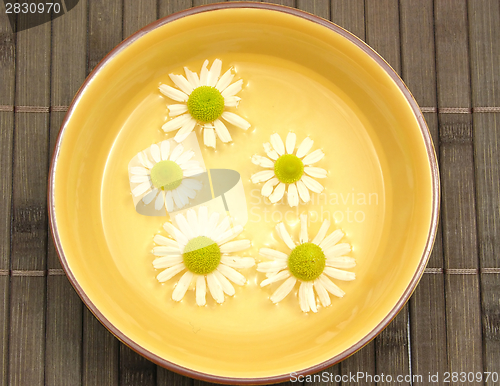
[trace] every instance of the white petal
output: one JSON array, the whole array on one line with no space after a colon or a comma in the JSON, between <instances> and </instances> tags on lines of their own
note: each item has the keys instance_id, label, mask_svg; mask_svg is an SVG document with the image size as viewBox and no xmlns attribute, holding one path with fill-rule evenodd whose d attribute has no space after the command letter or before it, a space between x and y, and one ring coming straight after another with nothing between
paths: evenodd
<instances>
[{"instance_id":1,"label":"white petal","mask_svg":"<svg viewBox=\"0 0 500 386\"><path fill-rule=\"evenodd\" d=\"M216 277L219 282L224 293L225 293L230 296L232 296L235 294L235 290L233 286L225 276L217 270L216 269L213 273Z\"/></svg>"},{"instance_id":2,"label":"white petal","mask_svg":"<svg viewBox=\"0 0 500 386\"><path fill-rule=\"evenodd\" d=\"M350 281L355 280L356 276L355 273L338 269L330 267L325 267L323 273L335 279L345 281Z\"/></svg>"},{"instance_id":3,"label":"white petal","mask_svg":"<svg viewBox=\"0 0 500 386\"><path fill-rule=\"evenodd\" d=\"M310 177L306 175L303 175L300 181L302 181L308 189L316 193L320 193L323 191L324 187L318 182Z\"/></svg>"},{"instance_id":4,"label":"white petal","mask_svg":"<svg viewBox=\"0 0 500 386\"><path fill-rule=\"evenodd\" d=\"M305 157L302 161L303 161L304 165L310 165L315 163L322 159L324 156L324 154L322 150L320 149L318 149L313 152Z\"/></svg>"},{"instance_id":5,"label":"white petal","mask_svg":"<svg viewBox=\"0 0 500 386\"><path fill-rule=\"evenodd\" d=\"M216 133L219 137L224 143L231 142L232 138L228 130L222 121L218 119L214 120L214 125Z\"/></svg>"},{"instance_id":6,"label":"white petal","mask_svg":"<svg viewBox=\"0 0 500 386\"><path fill-rule=\"evenodd\" d=\"M316 313L317 312L317 308L314 290L313 289L313 283L311 282L306 282L305 292L309 306L312 312Z\"/></svg>"},{"instance_id":7,"label":"white petal","mask_svg":"<svg viewBox=\"0 0 500 386\"><path fill-rule=\"evenodd\" d=\"M220 249L221 253L228 253L235 252L247 249L251 247L251 243L250 240L241 240L231 241L227 243L220 246Z\"/></svg>"},{"instance_id":8,"label":"white petal","mask_svg":"<svg viewBox=\"0 0 500 386\"><path fill-rule=\"evenodd\" d=\"M285 154L285 148L282 140L279 134L275 133L271 135L270 140L271 144L276 152L280 155L280 156Z\"/></svg>"},{"instance_id":9,"label":"white petal","mask_svg":"<svg viewBox=\"0 0 500 386\"><path fill-rule=\"evenodd\" d=\"M195 88L199 87L201 84L198 76L197 73L191 71L186 67L184 67L186 77L190 84Z\"/></svg>"},{"instance_id":10,"label":"white petal","mask_svg":"<svg viewBox=\"0 0 500 386\"><path fill-rule=\"evenodd\" d=\"M221 93L224 98L233 96L237 94L242 88L243 82L242 78L234 83L225 88Z\"/></svg>"},{"instance_id":11,"label":"white petal","mask_svg":"<svg viewBox=\"0 0 500 386\"><path fill-rule=\"evenodd\" d=\"M200 168L202 167L198 167L196 168L190 168L189 170L185 170L183 173L183 176L186 177L190 177L198 175L204 173L204 169Z\"/></svg>"},{"instance_id":12,"label":"white petal","mask_svg":"<svg viewBox=\"0 0 500 386\"><path fill-rule=\"evenodd\" d=\"M183 152L184 151L184 147L182 144L178 144L171 152L169 160L175 162Z\"/></svg>"},{"instance_id":13,"label":"white petal","mask_svg":"<svg viewBox=\"0 0 500 386\"><path fill-rule=\"evenodd\" d=\"M329 279L326 275L322 274L318 279L325 289L333 295L339 297L343 297L346 293L343 291Z\"/></svg>"},{"instance_id":14,"label":"white petal","mask_svg":"<svg viewBox=\"0 0 500 386\"><path fill-rule=\"evenodd\" d=\"M145 175L132 175L130 179L130 182L135 183L142 183L150 180L149 176Z\"/></svg>"},{"instance_id":15,"label":"white petal","mask_svg":"<svg viewBox=\"0 0 500 386\"><path fill-rule=\"evenodd\" d=\"M253 183L257 183L261 182L266 181L274 177L274 171L272 170L266 170L255 173L251 177L251 179Z\"/></svg>"},{"instance_id":16,"label":"white petal","mask_svg":"<svg viewBox=\"0 0 500 386\"><path fill-rule=\"evenodd\" d=\"M185 186L188 188L195 190L199 190L203 187L202 183L197 180L189 178L186 178L182 180L181 185Z\"/></svg>"},{"instance_id":17,"label":"white petal","mask_svg":"<svg viewBox=\"0 0 500 386\"><path fill-rule=\"evenodd\" d=\"M288 186L288 188L287 197L289 206L291 207L295 207L298 206L299 202L299 197L296 185L297 184L293 183Z\"/></svg>"},{"instance_id":18,"label":"white petal","mask_svg":"<svg viewBox=\"0 0 500 386\"><path fill-rule=\"evenodd\" d=\"M143 201L145 205L149 205L151 203L158 193L158 189L154 189L143 197L142 201Z\"/></svg>"},{"instance_id":19,"label":"white petal","mask_svg":"<svg viewBox=\"0 0 500 386\"><path fill-rule=\"evenodd\" d=\"M201 276L197 276L196 281L196 302L198 306L202 306L206 304L206 286L205 277L200 275Z\"/></svg>"},{"instance_id":20,"label":"white petal","mask_svg":"<svg viewBox=\"0 0 500 386\"><path fill-rule=\"evenodd\" d=\"M179 209L184 207L189 201L188 198L181 194L180 195L180 191L177 189L176 189L172 191L172 195L175 204Z\"/></svg>"},{"instance_id":21,"label":"white petal","mask_svg":"<svg viewBox=\"0 0 500 386\"><path fill-rule=\"evenodd\" d=\"M240 257L229 255L223 255L222 254L220 262L230 267L239 269L243 269L251 267L255 265L255 261L253 258L249 257Z\"/></svg>"},{"instance_id":22,"label":"white petal","mask_svg":"<svg viewBox=\"0 0 500 386\"><path fill-rule=\"evenodd\" d=\"M179 214L175 216L175 218L176 222L181 232L185 235L188 240L190 240L196 236L193 229L190 226L188 222L185 217L181 214Z\"/></svg>"},{"instance_id":23,"label":"white petal","mask_svg":"<svg viewBox=\"0 0 500 386\"><path fill-rule=\"evenodd\" d=\"M238 107L241 98L236 96L231 96L233 97L228 97L224 98L224 106L229 107Z\"/></svg>"},{"instance_id":24,"label":"white petal","mask_svg":"<svg viewBox=\"0 0 500 386\"><path fill-rule=\"evenodd\" d=\"M221 222L211 234L210 239L211 237L214 241L216 239L227 230L228 230L231 224L229 215L223 218L223 220Z\"/></svg>"},{"instance_id":25,"label":"white petal","mask_svg":"<svg viewBox=\"0 0 500 386\"><path fill-rule=\"evenodd\" d=\"M211 147L215 149L216 145L216 139L214 129L210 128L205 128L203 131L204 144L209 147Z\"/></svg>"},{"instance_id":26,"label":"white petal","mask_svg":"<svg viewBox=\"0 0 500 386\"><path fill-rule=\"evenodd\" d=\"M171 267L180 263L183 261L183 257L180 255L174 256L176 255L172 256L166 256L158 258L153 261L153 265L155 269L162 269Z\"/></svg>"},{"instance_id":27,"label":"white petal","mask_svg":"<svg viewBox=\"0 0 500 386\"><path fill-rule=\"evenodd\" d=\"M296 153L297 158L301 158L305 156L309 151L313 145L314 141L312 140L308 137L306 137L301 143Z\"/></svg>"},{"instance_id":28,"label":"white petal","mask_svg":"<svg viewBox=\"0 0 500 386\"><path fill-rule=\"evenodd\" d=\"M139 159L139 160L143 166L149 169L152 169L153 165L154 166L149 159L146 153L145 152L141 152L137 155Z\"/></svg>"},{"instance_id":29,"label":"white petal","mask_svg":"<svg viewBox=\"0 0 500 386\"><path fill-rule=\"evenodd\" d=\"M341 256L341 257L326 258L326 265L335 268L342 268L347 269L355 267L356 265L355 259L350 257Z\"/></svg>"},{"instance_id":30,"label":"white petal","mask_svg":"<svg viewBox=\"0 0 500 386\"><path fill-rule=\"evenodd\" d=\"M179 244L186 245L188 241L188 240L185 235L182 234L182 232L169 222L163 223L163 227L167 233L169 233Z\"/></svg>"},{"instance_id":31,"label":"white petal","mask_svg":"<svg viewBox=\"0 0 500 386\"><path fill-rule=\"evenodd\" d=\"M156 244L165 246L176 247L178 248L178 244L176 241L166 237L159 234L158 234L154 236L153 240Z\"/></svg>"},{"instance_id":32,"label":"white petal","mask_svg":"<svg viewBox=\"0 0 500 386\"><path fill-rule=\"evenodd\" d=\"M300 180L296 182L297 189L300 197L303 202L306 203L310 201L310 196L309 191L304 183Z\"/></svg>"},{"instance_id":33,"label":"white petal","mask_svg":"<svg viewBox=\"0 0 500 386\"><path fill-rule=\"evenodd\" d=\"M296 282L296 278L292 277L289 277L273 294L270 299L273 303L277 303L284 299L292 290Z\"/></svg>"},{"instance_id":34,"label":"white petal","mask_svg":"<svg viewBox=\"0 0 500 386\"><path fill-rule=\"evenodd\" d=\"M235 238L243 231L243 227L240 225L236 225L236 226L231 229L230 229L218 236L219 237L215 240L219 245L225 243Z\"/></svg>"},{"instance_id":35,"label":"white petal","mask_svg":"<svg viewBox=\"0 0 500 386\"><path fill-rule=\"evenodd\" d=\"M168 212L172 212L174 208L174 204L173 200L172 193L171 191L167 191L165 197L165 205L166 209Z\"/></svg>"},{"instance_id":36,"label":"white petal","mask_svg":"<svg viewBox=\"0 0 500 386\"><path fill-rule=\"evenodd\" d=\"M185 269L185 267L184 263L180 263L176 265L166 269L158 274L156 279L160 282L165 282Z\"/></svg>"},{"instance_id":37,"label":"white petal","mask_svg":"<svg viewBox=\"0 0 500 386\"><path fill-rule=\"evenodd\" d=\"M234 76L231 69L230 69L224 73L221 77L217 83L215 87L220 92L222 92L228 87L232 80Z\"/></svg>"},{"instance_id":38,"label":"white petal","mask_svg":"<svg viewBox=\"0 0 500 386\"><path fill-rule=\"evenodd\" d=\"M189 114L185 114L176 117L165 123L162 127L162 128L165 132L169 132L177 130L184 126L184 125L188 122L193 119L192 118Z\"/></svg>"},{"instance_id":39,"label":"white petal","mask_svg":"<svg viewBox=\"0 0 500 386\"><path fill-rule=\"evenodd\" d=\"M327 307L331 304L331 300L329 295L325 288L321 283L319 279L318 279L314 281L314 288L323 307Z\"/></svg>"},{"instance_id":40,"label":"white petal","mask_svg":"<svg viewBox=\"0 0 500 386\"><path fill-rule=\"evenodd\" d=\"M275 203L279 201L283 198L286 186L285 184L280 182L274 190L272 194L269 196L269 200L273 203Z\"/></svg>"},{"instance_id":41,"label":"white petal","mask_svg":"<svg viewBox=\"0 0 500 386\"><path fill-rule=\"evenodd\" d=\"M218 221L220 216L219 213L215 212L213 213L212 213L208 221L206 232L205 236L211 238L212 238L213 233L216 231Z\"/></svg>"},{"instance_id":42,"label":"white petal","mask_svg":"<svg viewBox=\"0 0 500 386\"><path fill-rule=\"evenodd\" d=\"M185 152L180 155L175 162L179 165L181 165L190 160L195 154L192 150L189 150Z\"/></svg>"},{"instance_id":43,"label":"white petal","mask_svg":"<svg viewBox=\"0 0 500 386\"><path fill-rule=\"evenodd\" d=\"M187 137L193 130L196 124L196 120L192 118L190 118L187 122L183 124L183 125L180 129L176 134L174 138L175 141L179 143L185 140Z\"/></svg>"},{"instance_id":44,"label":"white petal","mask_svg":"<svg viewBox=\"0 0 500 386\"><path fill-rule=\"evenodd\" d=\"M217 268L217 270L227 278L236 284L240 285L244 285L246 281L246 278L240 273L234 269L230 267L223 264L219 264Z\"/></svg>"},{"instance_id":45,"label":"white petal","mask_svg":"<svg viewBox=\"0 0 500 386\"><path fill-rule=\"evenodd\" d=\"M212 272L208 274L206 278L207 278L208 287L211 294L215 301L220 304L224 302L224 295L221 284L219 282Z\"/></svg>"},{"instance_id":46,"label":"white petal","mask_svg":"<svg viewBox=\"0 0 500 386\"><path fill-rule=\"evenodd\" d=\"M319 245L323 250L326 250L332 247L340 241L344 235L344 233L340 230L336 230L333 232L322 241Z\"/></svg>"},{"instance_id":47,"label":"white petal","mask_svg":"<svg viewBox=\"0 0 500 386\"><path fill-rule=\"evenodd\" d=\"M325 256L328 258L332 258L341 256L351 251L351 246L347 243L341 243L336 245L335 245L327 249L324 249Z\"/></svg>"},{"instance_id":48,"label":"white petal","mask_svg":"<svg viewBox=\"0 0 500 386\"><path fill-rule=\"evenodd\" d=\"M132 194L137 197L149 190L153 188L150 182L149 181L145 181L147 182L144 182L139 185L132 190Z\"/></svg>"},{"instance_id":49,"label":"white petal","mask_svg":"<svg viewBox=\"0 0 500 386\"><path fill-rule=\"evenodd\" d=\"M153 248L152 253L156 256L179 256L181 252L178 246L156 246L154 247Z\"/></svg>"},{"instance_id":50,"label":"white petal","mask_svg":"<svg viewBox=\"0 0 500 386\"><path fill-rule=\"evenodd\" d=\"M130 168L130 172L132 175L136 175L145 176L150 174L149 170L143 167L139 167L135 166L137 167L132 167Z\"/></svg>"},{"instance_id":51,"label":"white petal","mask_svg":"<svg viewBox=\"0 0 500 386\"><path fill-rule=\"evenodd\" d=\"M162 160L168 160L168 159L170 152L170 142L168 141L162 141L160 145L161 157Z\"/></svg>"},{"instance_id":52,"label":"white petal","mask_svg":"<svg viewBox=\"0 0 500 386\"><path fill-rule=\"evenodd\" d=\"M306 282L301 282L300 285L298 294L300 307L303 312L309 312L310 309L306 291Z\"/></svg>"},{"instance_id":53,"label":"white petal","mask_svg":"<svg viewBox=\"0 0 500 386\"><path fill-rule=\"evenodd\" d=\"M268 158L267 157L263 157L259 155L253 155L251 161L253 163L256 165L261 166L265 168L273 168L274 166L274 162Z\"/></svg>"},{"instance_id":54,"label":"white petal","mask_svg":"<svg viewBox=\"0 0 500 386\"><path fill-rule=\"evenodd\" d=\"M207 78L207 85L213 87L215 87L218 81L221 72L222 62L220 59L215 59L209 71Z\"/></svg>"},{"instance_id":55,"label":"white petal","mask_svg":"<svg viewBox=\"0 0 500 386\"><path fill-rule=\"evenodd\" d=\"M174 88L170 86L163 84L159 86L159 88L161 93L174 100L181 102L186 102L188 99L188 95L182 91Z\"/></svg>"},{"instance_id":56,"label":"white petal","mask_svg":"<svg viewBox=\"0 0 500 386\"><path fill-rule=\"evenodd\" d=\"M204 206L200 206L198 212L198 233L201 237L206 235L206 228L208 224L208 207Z\"/></svg>"},{"instance_id":57,"label":"white petal","mask_svg":"<svg viewBox=\"0 0 500 386\"><path fill-rule=\"evenodd\" d=\"M295 148L296 140L296 134L292 132L289 132L286 139L286 153L291 154L292 154Z\"/></svg>"},{"instance_id":58,"label":"white petal","mask_svg":"<svg viewBox=\"0 0 500 386\"><path fill-rule=\"evenodd\" d=\"M183 163L178 166L182 167L180 168L187 171L188 170L195 169L199 168L199 162L195 160L191 160Z\"/></svg>"},{"instance_id":59,"label":"white petal","mask_svg":"<svg viewBox=\"0 0 500 386\"><path fill-rule=\"evenodd\" d=\"M289 249L293 250L296 246L286 228L283 222L280 222L280 223L276 225L276 230L281 239L285 242Z\"/></svg>"},{"instance_id":60,"label":"white petal","mask_svg":"<svg viewBox=\"0 0 500 386\"><path fill-rule=\"evenodd\" d=\"M305 214L301 214L300 217L300 225L301 223L300 231L300 235L299 237L300 243L307 243L308 241L307 219L307 215Z\"/></svg>"},{"instance_id":61,"label":"white petal","mask_svg":"<svg viewBox=\"0 0 500 386\"><path fill-rule=\"evenodd\" d=\"M274 150L271 144L272 143L267 142L262 144L267 155L267 156L273 160L277 160L279 158L279 154Z\"/></svg>"},{"instance_id":62,"label":"white petal","mask_svg":"<svg viewBox=\"0 0 500 386\"><path fill-rule=\"evenodd\" d=\"M184 274L179 280L177 284L172 293L172 299L175 301L181 301L189 287L190 284L193 277L194 276L192 272L188 271L184 273Z\"/></svg>"},{"instance_id":63,"label":"white petal","mask_svg":"<svg viewBox=\"0 0 500 386\"><path fill-rule=\"evenodd\" d=\"M152 157L156 164L157 163L161 161L161 157L159 145L153 144L150 146L150 152Z\"/></svg>"},{"instance_id":64,"label":"white petal","mask_svg":"<svg viewBox=\"0 0 500 386\"><path fill-rule=\"evenodd\" d=\"M187 221L191 230L192 230L194 237L196 237L200 235L199 231L197 214L196 214L195 210L191 209L189 209L186 214L187 218Z\"/></svg>"},{"instance_id":65,"label":"white petal","mask_svg":"<svg viewBox=\"0 0 500 386\"><path fill-rule=\"evenodd\" d=\"M327 171L324 169L316 167L305 167L304 170L305 173L312 177L319 178L326 178L327 175Z\"/></svg>"},{"instance_id":66,"label":"white petal","mask_svg":"<svg viewBox=\"0 0 500 386\"><path fill-rule=\"evenodd\" d=\"M159 210L163 207L165 202L164 199L164 194L163 192L159 192L159 193L155 201L154 207L155 205L155 210Z\"/></svg>"},{"instance_id":67,"label":"white petal","mask_svg":"<svg viewBox=\"0 0 500 386\"><path fill-rule=\"evenodd\" d=\"M244 130L246 130L251 126L250 123L238 115L234 113L227 111L226 111L222 113L221 117L229 123L234 125Z\"/></svg>"},{"instance_id":68,"label":"white petal","mask_svg":"<svg viewBox=\"0 0 500 386\"><path fill-rule=\"evenodd\" d=\"M264 280L260 283L260 286L263 287L272 283L283 280L291 276L288 270L283 270L277 274L270 277Z\"/></svg>"},{"instance_id":69,"label":"white petal","mask_svg":"<svg viewBox=\"0 0 500 386\"><path fill-rule=\"evenodd\" d=\"M322 241L323 241L328 230L330 226L330 221L326 219L325 219L322 224L319 231L318 232L312 242L313 243L319 246Z\"/></svg>"},{"instance_id":70,"label":"white petal","mask_svg":"<svg viewBox=\"0 0 500 386\"><path fill-rule=\"evenodd\" d=\"M169 116L172 118L185 113L188 111L187 104L171 104L173 105L168 105L167 108L169 111Z\"/></svg>"},{"instance_id":71,"label":"white petal","mask_svg":"<svg viewBox=\"0 0 500 386\"><path fill-rule=\"evenodd\" d=\"M175 190L179 190L179 195L182 195L187 197L193 200L196 195L196 192L192 189L186 187L182 185L182 182L181 185Z\"/></svg>"},{"instance_id":72,"label":"white petal","mask_svg":"<svg viewBox=\"0 0 500 386\"><path fill-rule=\"evenodd\" d=\"M170 79L171 79L178 88L187 95L190 95L193 90L193 86L190 83L185 77L181 75L169 74Z\"/></svg>"},{"instance_id":73,"label":"white petal","mask_svg":"<svg viewBox=\"0 0 500 386\"><path fill-rule=\"evenodd\" d=\"M266 273L267 272L276 272L286 268L288 263L284 260L275 260L273 261L262 262L257 265L257 271L260 272Z\"/></svg>"},{"instance_id":74,"label":"white petal","mask_svg":"<svg viewBox=\"0 0 500 386\"><path fill-rule=\"evenodd\" d=\"M205 86L207 85L208 75L209 70L208 69L208 60L205 60L202 66L200 73L200 82L201 86Z\"/></svg>"},{"instance_id":75,"label":"white petal","mask_svg":"<svg viewBox=\"0 0 500 386\"><path fill-rule=\"evenodd\" d=\"M282 252L268 248L262 248L259 250L259 254L267 258L276 259L287 261L288 259L288 255Z\"/></svg>"},{"instance_id":76,"label":"white petal","mask_svg":"<svg viewBox=\"0 0 500 386\"><path fill-rule=\"evenodd\" d=\"M266 182L263 186L261 192L262 195L266 197L270 197L268 196L272 193L274 186L278 184L279 182L279 180L275 177Z\"/></svg>"}]
</instances>

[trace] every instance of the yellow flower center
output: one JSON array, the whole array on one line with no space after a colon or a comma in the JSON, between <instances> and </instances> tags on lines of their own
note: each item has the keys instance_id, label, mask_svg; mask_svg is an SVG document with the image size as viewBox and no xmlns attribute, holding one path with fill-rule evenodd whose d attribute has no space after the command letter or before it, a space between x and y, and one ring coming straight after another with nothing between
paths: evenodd
<instances>
[{"instance_id":1,"label":"yellow flower center","mask_svg":"<svg viewBox=\"0 0 500 386\"><path fill-rule=\"evenodd\" d=\"M326 264L326 259L323 251L318 245L311 243L303 243L293 249L288 259L288 267L293 276L303 281L311 281L316 279L320 276L324 269Z\"/></svg>"},{"instance_id":2,"label":"yellow flower center","mask_svg":"<svg viewBox=\"0 0 500 386\"><path fill-rule=\"evenodd\" d=\"M221 254L219 246L210 238L203 236L198 236L198 237L191 239L187 244L184 250L183 257L184 264L189 271L199 275L204 275L212 272L216 269L220 262Z\"/></svg>"},{"instance_id":3,"label":"yellow flower center","mask_svg":"<svg viewBox=\"0 0 500 386\"><path fill-rule=\"evenodd\" d=\"M191 116L198 121L204 123L209 123L214 121L222 115L224 108L224 98L221 94L215 87L207 86L200 86L193 90L189 97L187 104L188 110Z\"/></svg>"},{"instance_id":4,"label":"yellow flower center","mask_svg":"<svg viewBox=\"0 0 500 386\"><path fill-rule=\"evenodd\" d=\"M286 154L279 157L274 166L275 175L280 181L284 183L289 184L293 183L297 181L302 177L304 170L304 165L302 161L296 156L292 154Z\"/></svg>"},{"instance_id":5,"label":"yellow flower center","mask_svg":"<svg viewBox=\"0 0 500 386\"><path fill-rule=\"evenodd\" d=\"M152 183L156 188L164 190L172 190L176 188L181 184L183 176L182 170L178 164L172 161L167 160L163 160L155 164L151 170L151 179Z\"/></svg>"}]
</instances>

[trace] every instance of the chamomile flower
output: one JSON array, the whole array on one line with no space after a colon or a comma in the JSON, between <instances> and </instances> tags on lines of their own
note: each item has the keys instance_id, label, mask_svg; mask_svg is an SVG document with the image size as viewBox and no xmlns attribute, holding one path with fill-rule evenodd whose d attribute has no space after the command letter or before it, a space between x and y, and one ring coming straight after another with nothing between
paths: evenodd
<instances>
[{"instance_id":1,"label":"chamomile flower","mask_svg":"<svg viewBox=\"0 0 500 386\"><path fill-rule=\"evenodd\" d=\"M295 153L296 141L296 134L292 132L288 133L285 144L277 133L271 135L270 142L262 144L268 157L257 155L252 156L252 163L267 169L251 175L251 179L253 183L265 182L260 193L264 196L268 197L271 202L275 203L282 199L287 188L287 200L290 207L298 206L299 202L299 197L305 203L310 201L310 191L317 193L321 193L324 187L313 178L325 178L327 173L325 169L311 166L322 159L324 156L323 150L319 149L309 153L314 141L307 137L300 144Z\"/></svg>"},{"instance_id":2,"label":"chamomile flower","mask_svg":"<svg viewBox=\"0 0 500 386\"><path fill-rule=\"evenodd\" d=\"M191 160L195 153L191 150L184 151L184 144L178 144L171 150L170 142L166 140L158 144L153 144L146 151L142 151L137 155L140 162L141 166L135 166L130 168L131 178L131 182L137 184L132 190L132 194L136 197L144 195L142 199L147 206L154 200L155 209L160 210L164 205L168 212L181 208L188 204L189 200L196 196L196 192L202 188L202 183L190 177L202 173L203 169L199 166L199 162L195 160Z\"/></svg>"},{"instance_id":3,"label":"chamomile flower","mask_svg":"<svg viewBox=\"0 0 500 386\"><path fill-rule=\"evenodd\" d=\"M271 301L277 303L284 299L292 290L298 281L300 284L298 294L300 307L303 312L317 312L316 294L321 304L326 307L332 303L329 294L339 297L343 297L345 293L336 285L329 278L344 281L351 281L355 279L355 273L343 270L344 268L353 268L356 264L354 258L343 256L352 249L348 243L338 243L344 235L341 230L336 230L326 237L330 224L329 220L325 220L313 240L309 241L307 226L307 215L300 215L301 226L298 246L292 239L282 222L276 226L277 233L291 251L287 253L267 248L261 248L258 254L272 260L257 264L257 271L266 273L267 278L259 284L263 287L275 282L285 280L271 296Z\"/></svg>"},{"instance_id":4,"label":"chamomile flower","mask_svg":"<svg viewBox=\"0 0 500 386\"><path fill-rule=\"evenodd\" d=\"M232 138L224 121L245 130L251 126L245 119L230 111L226 111L228 107L237 107L241 98L235 95L242 89L243 80L239 80L231 84L234 76L231 68L221 76L222 63L220 59L215 59L209 71L207 60L203 63L200 74L190 71L186 66L184 70L186 76L173 74L168 74L177 88L162 84L159 88L161 93L180 104L172 104L168 106L170 120L161 127L166 132L178 130L174 138L178 142L182 142L197 125L202 127L205 146L216 148L216 135L224 142L231 142Z\"/></svg>"},{"instance_id":5,"label":"chamomile flower","mask_svg":"<svg viewBox=\"0 0 500 386\"><path fill-rule=\"evenodd\" d=\"M200 206L198 212L192 209L186 211L186 216L179 214L174 217L178 227L167 221L163 226L172 238L166 237L158 234L154 238L154 242L158 245L153 248L153 254L158 257L152 262L155 269L164 269L157 276L158 282L164 282L172 278L179 273L185 271L175 286L172 295L173 301L181 301L193 282L196 293L196 302L200 307L206 304L207 285L211 295L217 303L224 303L224 294L231 296L235 294L235 290L231 282L241 286L246 283L246 278L235 269L249 268L255 264L254 259L249 257L232 256L231 252L238 252L249 248L251 244L249 240L233 240L244 230L240 224L230 228L230 218L226 217L219 223L219 213L215 212L210 215L206 206Z\"/></svg>"}]
</instances>

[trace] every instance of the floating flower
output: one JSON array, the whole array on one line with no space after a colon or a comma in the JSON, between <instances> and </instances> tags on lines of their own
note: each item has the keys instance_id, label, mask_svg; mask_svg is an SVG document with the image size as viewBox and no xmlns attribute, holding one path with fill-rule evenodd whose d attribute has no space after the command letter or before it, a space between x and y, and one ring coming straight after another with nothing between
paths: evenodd
<instances>
[{"instance_id":1,"label":"floating flower","mask_svg":"<svg viewBox=\"0 0 500 386\"><path fill-rule=\"evenodd\" d=\"M165 140L158 144L152 144L148 151L143 151L137 154L141 166L134 166L130 168L131 178L131 182L139 184L132 190L132 194L136 197L145 194L142 200L147 205L154 201L155 209L159 210L164 206L169 213L176 208L181 208L188 204L189 200L196 196L196 192L202 188L202 184L198 181L192 178L188 178L204 172L197 161L192 159L195 153L191 150L184 151L184 144L178 144L171 152L169 140Z\"/></svg>"},{"instance_id":2,"label":"floating flower","mask_svg":"<svg viewBox=\"0 0 500 386\"><path fill-rule=\"evenodd\" d=\"M207 206L200 206L198 212L192 209L188 210L185 216L181 214L176 215L175 218L178 228L169 222L165 223L163 227L173 238L168 238L161 235L155 235L154 242L159 246L153 247L153 254L158 257L153 262L153 266L157 269L165 269L157 275L158 281L165 282L181 272L186 271L179 280L172 294L172 300L181 301L193 281L195 283L196 303L200 306L205 305L207 284L210 293L217 303L224 303L224 293L230 296L234 295L235 290L230 281L238 285L244 285L247 279L235 269L252 267L255 263L254 259L249 257L241 257L229 255L233 252L238 252L249 248L251 244L249 240L234 240L244 229L239 224L230 229L230 218L226 217L219 223L219 215L216 211L209 216Z\"/></svg>"},{"instance_id":3,"label":"floating flower","mask_svg":"<svg viewBox=\"0 0 500 386\"><path fill-rule=\"evenodd\" d=\"M251 176L252 183L265 182L261 191L262 195L269 198L272 203L278 202L284 195L287 184L288 186L287 197L288 203L291 207L298 206L299 202L299 197L305 203L310 202L310 195L309 190L319 194L325 188L313 178L326 178L327 171L321 168L311 166L323 158L324 154L322 150L318 149L309 154L314 141L307 137L300 144L295 154L294 153L296 142L296 133L290 132L287 136L285 145L277 132L271 135L270 142L263 144L265 152L269 158L258 155L252 156L252 163L268 169L257 173Z\"/></svg>"},{"instance_id":4,"label":"floating flower","mask_svg":"<svg viewBox=\"0 0 500 386\"><path fill-rule=\"evenodd\" d=\"M260 255L273 260L268 262L262 262L257 265L257 271L266 273L267 278L259 284L263 287L275 282L286 280L271 296L271 301L277 303L284 299L293 289L297 281L300 282L299 293L299 303L303 312L313 311L317 313L315 291L323 307L329 306L331 302L328 292L338 297L343 297L345 293L327 277L339 280L350 281L355 279L355 274L338 268L351 268L355 266L355 259L343 255L351 250L350 244L344 243L337 244L344 235L339 229L326 236L330 224L329 220L325 220L314 239L309 243L307 227L307 215L300 215L301 226L299 241L299 246L295 244L282 222L277 225L276 229L280 237L291 251L287 253L267 248L260 249Z\"/></svg>"},{"instance_id":5,"label":"floating flower","mask_svg":"<svg viewBox=\"0 0 500 386\"><path fill-rule=\"evenodd\" d=\"M205 60L201 69L200 76L196 73L184 68L186 76L181 75L169 74L171 79L179 89L163 84L159 88L161 93L182 104L173 104L168 106L170 120L161 127L166 132L178 130L174 138L177 142L182 142L198 123L203 129L204 145L215 148L216 144L216 135L224 142L231 142L232 138L226 126L221 119L246 131L251 126L248 122L235 113L226 110L227 107L237 107L240 100L236 95L242 88L243 81L241 79L231 84L234 76L231 68L221 76L222 61L216 58L208 71L208 60Z\"/></svg>"}]
</instances>

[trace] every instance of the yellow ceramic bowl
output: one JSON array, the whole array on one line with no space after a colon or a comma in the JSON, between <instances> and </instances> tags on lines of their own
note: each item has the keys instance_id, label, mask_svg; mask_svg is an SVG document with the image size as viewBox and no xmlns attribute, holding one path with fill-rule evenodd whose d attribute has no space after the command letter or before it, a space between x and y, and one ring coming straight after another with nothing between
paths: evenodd
<instances>
[{"instance_id":1,"label":"yellow ceramic bowl","mask_svg":"<svg viewBox=\"0 0 500 386\"><path fill-rule=\"evenodd\" d=\"M293 9L261 4L232 3L203 7L176 14L146 27L114 49L91 74L78 93L64 121L53 160L49 192L51 226L63 267L80 296L105 326L126 344L160 365L189 376L224 383L268 383L289 379L289 373L310 374L346 358L374 338L393 318L409 298L425 268L435 236L439 202L438 170L431 139L419 108L398 76L374 51L346 31L320 18ZM158 284L152 264L152 236L158 232L166 218L140 216L135 210L128 185L127 163L139 151L167 137L161 128L167 117L167 99L158 92L159 83L169 83L168 73L181 73L184 65L198 72L205 59L221 58L225 69L232 65L245 84L238 112L253 124L247 132L232 128L233 143L224 146L219 140L217 151L201 146L207 168L233 168L241 174L249 208L249 220L243 235L254 243L248 254L259 260L258 249L263 246L283 248L273 230L276 223L285 218L294 237L298 234L298 213L309 211L311 235L319 229L321 218L331 218L353 246L351 254L356 260L356 281L341 283L346 296L315 314L301 312L294 292L276 306L268 299L274 288L259 288L263 276L253 268L244 271L249 282L219 306L210 299L205 307L197 307L191 292L179 304L170 300L174 281ZM290 130L296 131L299 141L308 134L327 155L318 166L329 169L325 192L308 204L292 210L285 204L270 205L259 198L259 186L253 185L248 177L260 169L249 161L253 154L263 154L262 145L274 131L284 136Z\"/></svg>"}]
</instances>

